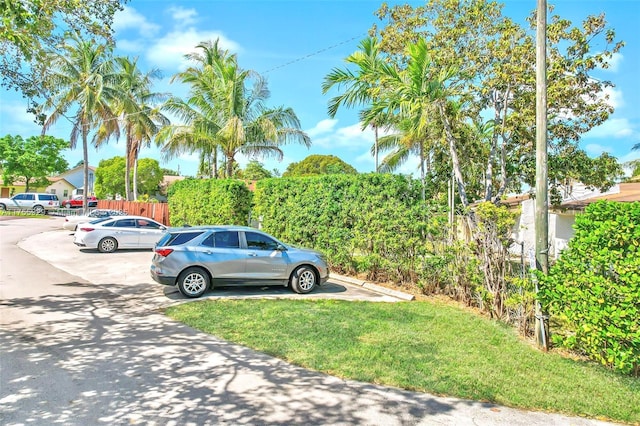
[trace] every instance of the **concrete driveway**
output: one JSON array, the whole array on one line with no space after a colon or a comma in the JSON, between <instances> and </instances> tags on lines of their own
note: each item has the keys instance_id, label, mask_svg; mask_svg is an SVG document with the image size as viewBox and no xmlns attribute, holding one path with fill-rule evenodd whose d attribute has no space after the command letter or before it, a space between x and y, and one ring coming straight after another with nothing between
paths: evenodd
<instances>
[{"instance_id":1,"label":"concrete driveway","mask_svg":"<svg viewBox=\"0 0 640 426\"><path fill-rule=\"evenodd\" d=\"M151 252L126 252L108 255L79 251L71 242L68 233L58 230L60 219L29 220L0 221L0 424L67 425L237 425L604 425L600 421L539 412L529 412L481 402L442 397L346 380L307 370L190 328L169 319L158 308L181 299L170 290L150 283L147 263ZM336 284L323 293L327 297L343 297L351 291L349 287ZM281 297L268 289L255 289L239 297ZM372 300L384 300L389 296L373 295Z\"/></svg>"},{"instance_id":2,"label":"concrete driveway","mask_svg":"<svg viewBox=\"0 0 640 426\"><path fill-rule=\"evenodd\" d=\"M73 233L62 229L62 218L52 218L51 220L60 221L60 229L35 234L18 243L20 247L59 269L82 278L95 284L106 285L115 293L127 293L129 289L144 290L148 293L149 302L161 307L180 301L193 300L182 296L176 288L155 283L150 277L149 268L153 254L152 250L121 250L107 254L90 249L81 249L73 244ZM239 287L217 288L205 294L202 298L287 298L306 299L327 298L347 300L361 300L387 302L395 302L409 299L411 296L367 284L359 285L352 284L350 278L338 276L309 294L304 295L296 294L287 288L276 286L237 288Z\"/></svg>"}]
</instances>

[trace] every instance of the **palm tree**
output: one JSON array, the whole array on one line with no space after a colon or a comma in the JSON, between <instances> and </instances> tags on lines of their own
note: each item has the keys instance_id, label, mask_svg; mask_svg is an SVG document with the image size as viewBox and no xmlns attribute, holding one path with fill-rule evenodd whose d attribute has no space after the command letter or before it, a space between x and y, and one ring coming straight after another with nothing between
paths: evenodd
<instances>
[{"instance_id":1,"label":"palm tree","mask_svg":"<svg viewBox=\"0 0 640 426\"><path fill-rule=\"evenodd\" d=\"M357 67L356 71L335 68L325 77L322 87L324 95L335 86L338 88L345 87L344 93L334 97L329 101L328 113L331 118L335 117L340 105L350 108L356 106L367 105L376 101L381 95L382 86L380 81L381 75L388 73L391 66L382 56L377 38L368 37L360 42L359 49L344 60L349 64L353 64ZM379 166L378 158L379 148L378 130L381 124L380 120L371 120L370 124L374 130L374 142L373 153L375 160L375 171L378 172Z\"/></svg>"},{"instance_id":2,"label":"palm tree","mask_svg":"<svg viewBox=\"0 0 640 426\"><path fill-rule=\"evenodd\" d=\"M101 44L97 45L90 41L83 40L77 34L73 34L59 52L51 51L49 54L52 73L51 82L54 94L44 102L43 109L51 111L43 124L43 135L62 117L68 119L73 125L70 137L70 147L75 148L79 137L82 141L84 174L83 185L83 205L86 209L89 184L88 136L92 130L97 130L93 143L98 141L98 135L105 139L112 135L119 137L119 129L116 115L111 106L123 95L117 84L117 75L113 72L112 51L111 46ZM75 111L71 117L66 115L69 110Z\"/></svg>"},{"instance_id":3,"label":"palm tree","mask_svg":"<svg viewBox=\"0 0 640 426\"><path fill-rule=\"evenodd\" d=\"M219 48L217 41L198 44L200 52L186 56L197 64L174 76L172 81L177 80L191 86L189 97L186 101L171 99L164 107L177 114L186 124L178 126L168 126L159 133L159 140L164 141L163 150L169 156L182 152L192 152L197 151L214 154L219 149L225 157L226 169L226 177L232 177L235 156L240 153L252 156L267 156L272 155L282 160L283 154L280 146L287 143L295 142L310 146L310 139L300 128L299 120L292 109L283 107L275 108L268 108L263 104L270 95L265 80L255 72L241 69L237 62L237 57ZM247 87L249 80L254 80L250 91Z\"/></svg>"},{"instance_id":4,"label":"palm tree","mask_svg":"<svg viewBox=\"0 0 640 426\"><path fill-rule=\"evenodd\" d=\"M159 70L154 69L144 74L137 65L137 58L133 60L122 57L116 59L119 82L127 97L119 100L116 109L120 116L126 133L126 155L125 178L125 189L127 200L137 200L137 161L141 147L145 145L149 146L155 135L159 132L160 128L169 124L169 120L160 110L159 103L165 99L166 95L152 92L151 88L152 80L161 76ZM133 189L130 188L131 176L131 170L133 170Z\"/></svg>"},{"instance_id":5,"label":"palm tree","mask_svg":"<svg viewBox=\"0 0 640 426\"><path fill-rule=\"evenodd\" d=\"M429 54L426 42L422 39L407 47L407 67L401 70L394 67L384 67L381 83L387 88L371 107L361 115L365 124L378 122L383 116L389 122L396 119L404 123L408 140L417 145L421 163L421 176L423 187L425 183L424 164L428 155L425 145L433 143L430 139L435 121L442 128L444 137L449 147L449 153L462 204L467 208L468 202L458 154L457 141L451 111L458 111L457 120L461 120L460 109L461 104L455 101L455 88L451 83L458 71L453 68L436 69Z\"/></svg>"}]
</instances>

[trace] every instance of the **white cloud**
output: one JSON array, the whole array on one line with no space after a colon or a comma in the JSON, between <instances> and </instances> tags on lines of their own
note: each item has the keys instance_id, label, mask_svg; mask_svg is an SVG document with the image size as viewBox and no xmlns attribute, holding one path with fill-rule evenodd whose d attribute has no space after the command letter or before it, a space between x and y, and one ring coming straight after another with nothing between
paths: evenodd
<instances>
[{"instance_id":1,"label":"white cloud","mask_svg":"<svg viewBox=\"0 0 640 426\"><path fill-rule=\"evenodd\" d=\"M235 42L225 37L221 32L213 31L199 31L194 28L189 28L182 31L177 30L166 34L163 38L157 39L147 52L147 58L153 66L166 69L179 69L187 63L184 57L185 54L196 52L196 46L204 41L213 41L219 38L219 48L236 52L240 50L240 46Z\"/></svg>"},{"instance_id":2,"label":"white cloud","mask_svg":"<svg viewBox=\"0 0 640 426\"><path fill-rule=\"evenodd\" d=\"M604 89L604 96L608 97L607 103L614 108L619 108L625 105L624 103L622 91L616 89L612 87L608 87Z\"/></svg>"},{"instance_id":3,"label":"white cloud","mask_svg":"<svg viewBox=\"0 0 640 426\"><path fill-rule=\"evenodd\" d=\"M624 56L618 52L617 53L613 53L611 58L609 59L609 63L608 68L599 68L610 72L617 72L624 58Z\"/></svg>"},{"instance_id":4,"label":"white cloud","mask_svg":"<svg viewBox=\"0 0 640 426\"><path fill-rule=\"evenodd\" d=\"M368 129L362 130L360 122L347 127L339 128L332 132L324 132L318 137L312 139L313 145L328 149L346 149L353 150L365 147L370 147L374 142L374 134L372 130Z\"/></svg>"},{"instance_id":5,"label":"white cloud","mask_svg":"<svg viewBox=\"0 0 640 426\"><path fill-rule=\"evenodd\" d=\"M610 119L601 125L594 128L585 134L583 138L627 138L635 134L634 126L625 118L617 118L615 119Z\"/></svg>"},{"instance_id":6,"label":"white cloud","mask_svg":"<svg viewBox=\"0 0 640 426\"><path fill-rule=\"evenodd\" d=\"M333 119L324 119L317 123L315 127L305 131L310 137L314 137L320 135L330 132L334 129L338 121L339 120Z\"/></svg>"},{"instance_id":7,"label":"white cloud","mask_svg":"<svg viewBox=\"0 0 640 426\"><path fill-rule=\"evenodd\" d=\"M190 25L196 22L195 18L199 15L195 9L185 9L181 7L177 6L178 7L171 7L167 10L174 20L180 22L176 22L176 24L185 25Z\"/></svg>"},{"instance_id":8,"label":"white cloud","mask_svg":"<svg viewBox=\"0 0 640 426\"><path fill-rule=\"evenodd\" d=\"M604 152L610 153L613 151L612 147L608 146L604 146L599 144L587 144L584 148L587 153L591 156L598 156Z\"/></svg>"},{"instance_id":9,"label":"white cloud","mask_svg":"<svg viewBox=\"0 0 640 426\"><path fill-rule=\"evenodd\" d=\"M156 24L149 22L144 15L142 15L132 8L127 6L125 6L123 10L115 14L113 26L116 33L122 31L129 29L137 29L140 35L144 37L152 37L159 31L160 27Z\"/></svg>"}]
</instances>

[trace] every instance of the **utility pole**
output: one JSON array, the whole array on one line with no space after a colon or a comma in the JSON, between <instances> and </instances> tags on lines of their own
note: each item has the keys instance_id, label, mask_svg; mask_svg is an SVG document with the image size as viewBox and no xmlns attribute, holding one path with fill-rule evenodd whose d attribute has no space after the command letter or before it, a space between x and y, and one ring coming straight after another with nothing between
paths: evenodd
<instances>
[{"instance_id":1,"label":"utility pole","mask_svg":"<svg viewBox=\"0 0 640 426\"><path fill-rule=\"evenodd\" d=\"M547 6L547 0L537 0L536 66L536 206L535 234L536 244L536 268L544 274L548 274L548 175L547 152L547 115L546 50ZM535 333L538 346L546 351L548 347L548 328L547 317L542 311L540 304L536 300L536 318Z\"/></svg>"}]
</instances>

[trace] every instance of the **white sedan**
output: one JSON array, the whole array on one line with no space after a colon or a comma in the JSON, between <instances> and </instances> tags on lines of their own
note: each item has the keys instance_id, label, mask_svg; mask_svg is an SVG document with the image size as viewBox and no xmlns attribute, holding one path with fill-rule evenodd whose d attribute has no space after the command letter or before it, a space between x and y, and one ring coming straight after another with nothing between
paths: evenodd
<instances>
[{"instance_id":1,"label":"white sedan","mask_svg":"<svg viewBox=\"0 0 640 426\"><path fill-rule=\"evenodd\" d=\"M92 221L99 218L105 218L109 217L126 215L126 213L120 210L100 209L96 209L91 211L86 215L72 215L66 216L63 225L63 229L71 231L75 231L78 224Z\"/></svg>"},{"instance_id":2,"label":"white sedan","mask_svg":"<svg viewBox=\"0 0 640 426\"><path fill-rule=\"evenodd\" d=\"M165 233L167 229L167 227L149 218L140 216L117 216L109 218L100 218L88 223L81 223L76 230L74 238L74 243L81 247L97 249L99 252L108 253L113 252L118 249L152 249Z\"/></svg>"}]
</instances>

